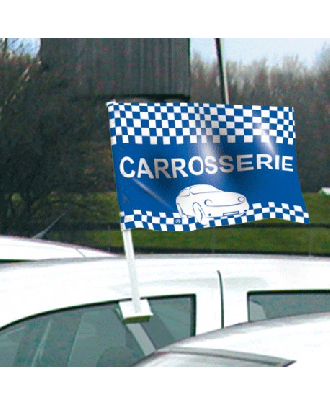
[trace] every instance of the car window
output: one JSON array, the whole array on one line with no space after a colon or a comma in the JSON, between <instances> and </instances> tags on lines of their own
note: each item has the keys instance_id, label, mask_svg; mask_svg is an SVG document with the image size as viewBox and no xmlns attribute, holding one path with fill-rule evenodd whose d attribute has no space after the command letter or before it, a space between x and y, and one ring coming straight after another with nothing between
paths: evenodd
<instances>
[{"instance_id":1,"label":"car window","mask_svg":"<svg viewBox=\"0 0 330 406\"><path fill-rule=\"evenodd\" d=\"M159 300L150 300L149 302L154 315L148 322L141 323L144 328L152 340L157 349L185 338L195 335L195 303L194 296L182 296L174 299L170 297Z\"/></svg>"},{"instance_id":2,"label":"car window","mask_svg":"<svg viewBox=\"0 0 330 406\"><path fill-rule=\"evenodd\" d=\"M110 366L129 366L151 353L162 346L170 344L179 339L188 337L194 334L195 330L194 322L195 296L183 296L150 298L149 303L154 315L149 321L137 324L124 324L121 319L118 303L104 303L97 305L84 306L51 312L39 315L23 320L0 330L0 367L7 366L46 366L57 367L70 366L79 367Z\"/></svg>"},{"instance_id":3,"label":"car window","mask_svg":"<svg viewBox=\"0 0 330 406\"><path fill-rule=\"evenodd\" d=\"M303 290L301 291L254 291L248 293L248 321L254 321L289 316L299 315L320 312L330 311L330 291L322 290Z\"/></svg>"}]
</instances>

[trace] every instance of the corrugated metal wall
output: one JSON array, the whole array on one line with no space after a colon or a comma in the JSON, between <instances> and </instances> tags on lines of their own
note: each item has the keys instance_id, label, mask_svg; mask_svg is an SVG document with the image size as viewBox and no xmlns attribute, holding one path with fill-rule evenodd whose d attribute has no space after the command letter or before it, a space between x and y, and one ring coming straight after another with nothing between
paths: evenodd
<instances>
[{"instance_id":1,"label":"corrugated metal wall","mask_svg":"<svg viewBox=\"0 0 330 406\"><path fill-rule=\"evenodd\" d=\"M135 38L131 39L109 38L101 39L42 39L40 53L42 61L46 63L49 68L55 68L68 76L78 95L86 96L91 95L108 99L126 97L142 97L160 99L172 98L189 100L190 92L190 70L189 39L149 38L145 39Z\"/></svg>"}]
</instances>

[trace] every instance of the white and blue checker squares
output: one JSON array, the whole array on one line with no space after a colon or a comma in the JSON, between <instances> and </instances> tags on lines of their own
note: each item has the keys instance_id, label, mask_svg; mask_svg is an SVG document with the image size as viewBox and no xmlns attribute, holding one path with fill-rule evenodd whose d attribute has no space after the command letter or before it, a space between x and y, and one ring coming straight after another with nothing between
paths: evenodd
<instances>
[{"instance_id":1,"label":"white and blue checker squares","mask_svg":"<svg viewBox=\"0 0 330 406\"><path fill-rule=\"evenodd\" d=\"M146 142L152 144L183 144L185 138L189 137L189 143L206 142L220 143L223 136L228 143L235 143L238 136L246 143L252 143L255 137L259 137L261 142L269 143L271 137L273 142L281 144L286 143L292 146L296 137L295 130L294 112L292 107L259 106L251 105L224 105L200 103L181 103L177 102L169 103L107 103L109 114L111 143L116 146L117 142L142 144Z\"/></svg>"},{"instance_id":2,"label":"white and blue checker squares","mask_svg":"<svg viewBox=\"0 0 330 406\"><path fill-rule=\"evenodd\" d=\"M294 111L292 107L257 106L251 105L224 105L200 103L110 103L108 105L111 141L121 219L122 230L140 228L162 231L193 231L200 228L232 225L273 218L308 224L309 219L300 189L296 168ZM234 210L224 217L223 205L237 205L233 203L217 203L216 196L213 204L209 197L193 196L189 197L190 206L183 211L177 200L182 191L198 186L211 186L232 196L236 193L247 199L248 205L244 210ZM199 215L197 203L208 206L207 211Z\"/></svg>"},{"instance_id":3,"label":"white and blue checker squares","mask_svg":"<svg viewBox=\"0 0 330 406\"><path fill-rule=\"evenodd\" d=\"M231 217L226 217L215 219L209 221L208 227L223 226L228 226L266 219L275 218L304 224L309 222L309 215L301 206L295 205L291 206L285 203L278 206L273 202L268 202L267 206L260 203L254 203L251 208L243 215L235 215ZM159 231L192 231L206 227L201 224L196 222L193 217L189 217L181 218L180 213L173 213L173 217L169 217L164 213L153 213L150 211L134 210L133 214L127 215L123 212L120 213L121 219L121 230L136 228L142 228Z\"/></svg>"}]
</instances>

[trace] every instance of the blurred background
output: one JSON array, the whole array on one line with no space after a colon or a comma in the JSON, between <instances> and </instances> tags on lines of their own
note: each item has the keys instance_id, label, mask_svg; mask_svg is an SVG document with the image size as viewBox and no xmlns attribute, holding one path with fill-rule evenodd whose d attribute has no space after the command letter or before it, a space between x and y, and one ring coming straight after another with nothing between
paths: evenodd
<instances>
[{"instance_id":1,"label":"blurred background","mask_svg":"<svg viewBox=\"0 0 330 406\"><path fill-rule=\"evenodd\" d=\"M136 252L241 252L280 253L312 255L330 255L330 158L330 39L249 39L229 38L217 43L215 38L2 38L0 45L0 229L1 235L18 235L31 237L39 233L42 238L96 247L115 252L124 252L119 223L119 212L114 180L106 103L112 99L127 101L184 101L214 103L225 103L224 87L230 104L246 104L292 106L295 111L297 142L296 146L299 177L311 224L305 225L276 220L267 220L241 225L178 233L137 230L132 231Z\"/></svg>"}]
</instances>

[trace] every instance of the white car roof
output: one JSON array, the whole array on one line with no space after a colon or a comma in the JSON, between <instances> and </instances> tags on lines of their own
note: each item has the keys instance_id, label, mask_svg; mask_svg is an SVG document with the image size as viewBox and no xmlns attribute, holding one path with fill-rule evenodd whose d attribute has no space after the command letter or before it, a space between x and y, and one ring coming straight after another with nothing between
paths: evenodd
<instances>
[{"instance_id":1,"label":"white car roof","mask_svg":"<svg viewBox=\"0 0 330 406\"><path fill-rule=\"evenodd\" d=\"M117 255L115 254L104 251L81 246L49 241L20 237L4 236L0 236L0 261L11 261L32 260L64 258L104 257L112 257Z\"/></svg>"},{"instance_id":2,"label":"white car roof","mask_svg":"<svg viewBox=\"0 0 330 406\"><path fill-rule=\"evenodd\" d=\"M246 323L207 333L173 344L167 347L168 350L181 348L192 350L203 349L210 353L219 351L219 350L261 355L269 357L273 357L310 364L313 359L316 363L323 359L323 357L329 353L330 345L330 313L319 313L299 316L295 316L263 321Z\"/></svg>"},{"instance_id":3,"label":"white car roof","mask_svg":"<svg viewBox=\"0 0 330 406\"><path fill-rule=\"evenodd\" d=\"M0 312L0 326L31 315L52 310L80 305L131 298L131 288L127 263L124 257L105 259L76 259L41 261L26 263L5 264L0 267L0 305L6 312ZM141 258L136 260L141 296L151 296L199 293L200 297L204 295L204 303L208 303L209 299L215 305L201 321L204 326L199 331L209 331L215 323L220 327L220 301L218 275L213 271L204 271L195 266L192 259L185 262L187 267L177 264L177 260L170 260L147 258ZM203 313L203 304L197 310ZM194 268L189 270L190 265Z\"/></svg>"},{"instance_id":4,"label":"white car roof","mask_svg":"<svg viewBox=\"0 0 330 406\"><path fill-rule=\"evenodd\" d=\"M330 258L257 256L258 255L227 255L146 255L136 256L136 267L141 297L194 293L198 295L196 333L217 329L221 324L221 296L218 270L221 274L223 287L224 311L225 326L247 321L247 294L248 290L321 289L330 289ZM4 310L0 314L0 326L31 315L61 308L105 301L119 300L131 297L128 267L125 257L105 259L70 259L39 261L26 263L3 264L0 268L0 308Z\"/></svg>"},{"instance_id":5,"label":"white car roof","mask_svg":"<svg viewBox=\"0 0 330 406\"><path fill-rule=\"evenodd\" d=\"M330 289L330 257L310 257L255 255L232 255L218 260L218 269L221 273L223 283L225 310L225 316L224 325L232 325L247 320L247 292L254 291L265 291L274 290L278 291L287 290L313 290Z\"/></svg>"}]
</instances>

